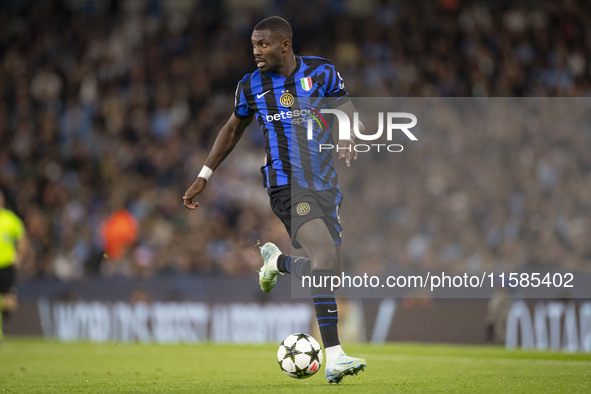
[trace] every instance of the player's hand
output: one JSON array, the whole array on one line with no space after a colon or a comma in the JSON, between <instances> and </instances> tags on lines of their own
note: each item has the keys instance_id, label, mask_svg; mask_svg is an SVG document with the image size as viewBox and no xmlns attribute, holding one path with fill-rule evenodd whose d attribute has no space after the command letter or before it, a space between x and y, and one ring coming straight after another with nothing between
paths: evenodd
<instances>
[{"instance_id":1,"label":"player's hand","mask_svg":"<svg viewBox=\"0 0 591 394\"><path fill-rule=\"evenodd\" d=\"M356 160L357 158L357 153L354 148L356 144L353 138L350 140L339 140L338 145L339 155L339 159L345 159L345 163L348 168L351 162L351 159Z\"/></svg>"},{"instance_id":2,"label":"player's hand","mask_svg":"<svg viewBox=\"0 0 591 394\"><path fill-rule=\"evenodd\" d=\"M198 177L193 184L187 190L182 198L183 198L183 204L187 209L191 210L195 210L199 205L198 201L192 201L198 194L202 192L208 182L204 178Z\"/></svg>"},{"instance_id":3,"label":"player's hand","mask_svg":"<svg viewBox=\"0 0 591 394\"><path fill-rule=\"evenodd\" d=\"M18 301L17 296L11 293L4 295L4 307L7 312L15 312L18 307Z\"/></svg>"}]
</instances>

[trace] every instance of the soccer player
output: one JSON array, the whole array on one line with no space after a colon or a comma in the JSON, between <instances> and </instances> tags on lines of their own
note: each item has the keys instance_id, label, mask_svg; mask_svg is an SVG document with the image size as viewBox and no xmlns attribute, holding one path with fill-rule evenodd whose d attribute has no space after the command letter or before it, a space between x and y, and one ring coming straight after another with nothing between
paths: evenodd
<instances>
[{"instance_id":1,"label":"soccer player","mask_svg":"<svg viewBox=\"0 0 591 394\"><path fill-rule=\"evenodd\" d=\"M26 246L24 225L20 218L13 212L4 208L4 196L0 190L0 313L0 342L3 338L2 323L3 317L16 310L18 306L18 300L16 295L15 280L15 264L23 254Z\"/></svg>"},{"instance_id":2,"label":"soccer player","mask_svg":"<svg viewBox=\"0 0 591 394\"><path fill-rule=\"evenodd\" d=\"M236 90L234 111L227 123L222 127L199 175L183 196L184 206L192 211L200 205L193 199L203 191L213 172L233 149L248 125L256 118L264 134L267 163L261 168L264 184L268 189L272 210L282 221L295 247L304 249L309 258L285 255L272 242L261 246L263 265L259 273L259 283L262 290L268 293L272 290L279 274L294 272L297 276L308 275L320 279L312 283L330 282L321 280L335 274L335 269L340 269L341 255L341 226L338 212L342 199L331 150L319 149L319 143L334 143L328 128L315 128L313 138L308 139L306 127L298 126L295 121L295 99L314 101L325 98L331 101L333 108L342 111L353 119L354 107L347 96L342 79L334 66L326 58L297 56L293 52L291 26L285 19L275 16L263 20L255 26L251 38L257 70L247 75L239 82ZM326 356L326 377L329 383L339 383L345 375L356 374L366 366L366 360L347 356L341 348L337 328L338 316L335 295L330 287L311 287L312 297ZM347 167L356 157L353 141L339 141L339 158L345 159Z\"/></svg>"}]
</instances>

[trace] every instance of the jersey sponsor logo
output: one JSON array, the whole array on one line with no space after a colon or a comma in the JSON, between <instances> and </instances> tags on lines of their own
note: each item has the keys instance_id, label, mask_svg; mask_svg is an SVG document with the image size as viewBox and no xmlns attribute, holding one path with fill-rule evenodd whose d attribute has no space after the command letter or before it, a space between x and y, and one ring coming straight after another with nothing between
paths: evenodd
<instances>
[{"instance_id":1,"label":"jersey sponsor logo","mask_svg":"<svg viewBox=\"0 0 591 394\"><path fill-rule=\"evenodd\" d=\"M272 90L268 90L264 92L256 95L257 99L259 99L271 91Z\"/></svg>"},{"instance_id":2,"label":"jersey sponsor logo","mask_svg":"<svg viewBox=\"0 0 591 394\"><path fill-rule=\"evenodd\" d=\"M328 125L324 117L318 112L311 108L304 108L300 110L288 111L281 111L275 114L269 114L265 116L266 122L280 121L290 119L290 123L297 125L305 125L308 121L307 131L308 135L308 139L313 139L313 134L312 125L308 122L315 122L318 126L320 130L328 130Z\"/></svg>"},{"instance_id":3,"label":"jersey sponsor logo","mask_svg":"<svg viewBox=\"0 0 591 394\"><path fill-rule=\"evenodd\" d=\"M309 114L310 109L305 109L290 111L282 111L278 113L273 114L269 114L264 117L267 122L279 121L291 119L291 123L296 124L304 124L306 120L305 115Z\"/></svg>"},{"instance_id":4,"label":"jersey sponsor logo","mask_svg":"<svg viewBox=\"0 0 591 394\"><path fill-rule=\"evenodd\" d=\"M320 130L328 130L328 126L326 121L322 115L318 112L310 108L309 108L305 114L309 117L305 118L307 122L307 137L310 141L313 137L313 130L312 126L313 120L320 128Z\"/></svg>"},{"instance_id":5,"label":"jersey sponsor logo","mask_svg":"<svg viewBox=\"0 0 591 394\"><path fill-rule=\"evenodd\" d=\"M296 213L297 211L298 215L303 216L309 213L311 208L309 203L305 202L301 202L297 205L296 209Z\"/></svg>"},{"instance_id":6,"label":"jersey sponsor logo","mask_svg":"<svg viewBox=\"0 0 591 394\"><path fill-rule=\"evenodd\" d=\"M308 91L312 88L313 84L311 76L306 78L301 78L300 80L302 88L306 91Z\"/></svg>"},{"instance_id":7,"label":"jersey sponsor logo","mask_svg":"<svg viewBox=\"0 0 591 394\"><path fill-rule=\"evenodd\" d=\"M294 101L294 97L287 91L283 93L283 94L280 98L280 102L282 106L286 107L290 107L293 105Z\"/></svg>"}]
</instances>

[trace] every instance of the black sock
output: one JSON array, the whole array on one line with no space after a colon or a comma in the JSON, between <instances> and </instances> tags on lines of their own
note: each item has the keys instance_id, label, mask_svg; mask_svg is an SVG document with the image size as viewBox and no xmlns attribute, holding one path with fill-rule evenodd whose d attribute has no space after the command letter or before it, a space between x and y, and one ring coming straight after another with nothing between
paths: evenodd
<instances>
[{"instance_id":1,"label":"black sock","mask_svg":"<svg viewBox=\"0 0 591 394\"><path fill-rule=\"evenodd\" d=\"M338 315L336 299L334 293L331 289L331 283L329 278L334 275L334 271L330 270L312 270L312 281L311 293L318 324L323 342L325 348L338 345L340 344L337 327L338 321Z\"/></svg>"},{"instance_id":2,"label":"black sock","mask_svg":"<svg viewBox=\"0 0 591 394\"><path fill-rule=\"evenodd\" d=\"M281 272L288 273L292 273L296 275L300 279L304 276L309 276L311 271L311 263L309 258L282 254L278 256L277 265L277 269Z\"/></svg>"}]
</instances>

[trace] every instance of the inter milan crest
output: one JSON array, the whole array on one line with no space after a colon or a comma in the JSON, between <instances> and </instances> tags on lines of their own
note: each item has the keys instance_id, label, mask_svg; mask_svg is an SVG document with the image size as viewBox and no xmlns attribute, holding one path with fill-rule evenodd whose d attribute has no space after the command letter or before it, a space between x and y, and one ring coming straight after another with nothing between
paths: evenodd
<instances>
[{"instance_id":1,"label":"inter milan crest","mask_svg":"<svg viewBox=\"0 0 591 394\"><path fill-rule=\"evenodd\" d=\"M283 95L280 98L280 102L282 106L287 107L291 107L293 104L294 103L294 99L293 95L290 94L289 91L285 91Z\"/></svg>"},{"instance_id":2,"label":"inter milan crest","mask_svg":"<svg viewBox=\"0 0 591 394\"><path fill-rule=\"evenodd\" d=\"M297 205L296 209L296 213L297 211L298 215L303 216L310 212L311 207L310 206L307 202L301 202Z\"/></svg>"}]
</instances>

